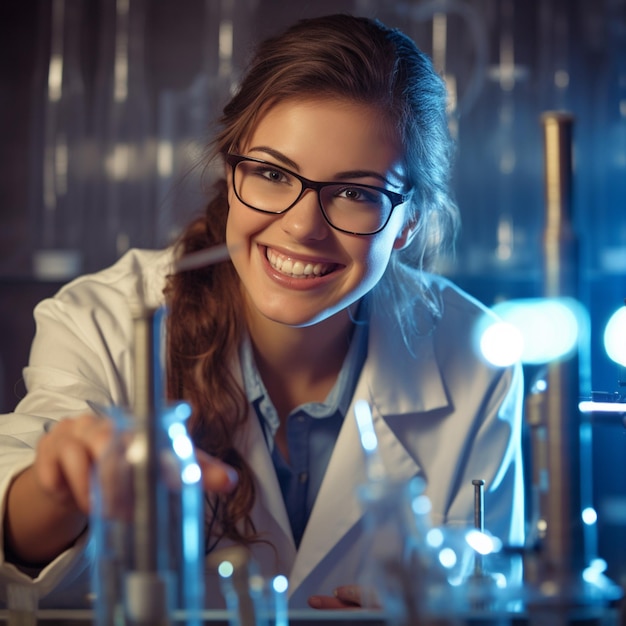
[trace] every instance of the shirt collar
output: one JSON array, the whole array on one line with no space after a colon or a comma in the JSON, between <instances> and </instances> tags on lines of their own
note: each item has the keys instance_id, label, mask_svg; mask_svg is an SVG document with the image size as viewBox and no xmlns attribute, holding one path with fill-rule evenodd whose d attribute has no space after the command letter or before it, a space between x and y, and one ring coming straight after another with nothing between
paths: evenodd
<instances>
[{"instance_id":1,"label":"shirt collar","mask_svg":"<svg viewBox=\"0 0 626 626\"><path fill-rule=\"evenodd\" d=\"M296 408L304 410L311 416L317 418L325 418L338 412L344 417L350 405L356 384L367 355L368 334L369 326L368 321L358 320L355 325L349 347L337 380L323 403L310 403ZM262 418L265 428L269 429L272 439L279 425L279 419L255 363L250 337L246 334L240 346L240 359L246 396L251 405L255 408Z\"/></svg>"}]
</instances>

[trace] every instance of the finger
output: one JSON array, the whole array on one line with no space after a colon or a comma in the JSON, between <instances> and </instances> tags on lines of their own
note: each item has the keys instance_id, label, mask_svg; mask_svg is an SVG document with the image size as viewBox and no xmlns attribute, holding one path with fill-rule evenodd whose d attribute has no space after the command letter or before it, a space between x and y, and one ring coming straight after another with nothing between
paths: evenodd
<instances>
[{"instance_id":1,"label":"finger","mask_svg":"<svg viewBox=\"0 0 626 626\"><path fill-rule=\"evenodd\" d=\"M79 442L74 441L64 448L62 456L59 459L59 469L63 478L66 482L67 488L77 506L83 513L88 514L90 510L90 479L93 460L87 448Z\"/></svg>"},{"instance_id":2,"label":"finger","mask_svg":"<svg viewBox=\"0 0 626 626\"><path fill-rule=\"evenodd\" d=\"M43 491L62 504L73 504L85 513L89 507L89 484L91 469L96 459L100 457L109 444L112 432L112 424L108 421L88 414L77 418L67 419L57 423L38 442L35 469L36 478Z\"/></svg>"},{"instance_id":3,"label":"finger","mask_svg":"<svg viewBox=\"0 0 626 626\"><path fill-rule=\"evenodd\" d=\"M72 505L84 512L85 491L88 495L89 483L88 479L91 463L90 457L81 443L69 438L64 444L62 449L50 445L42 445L34 467L37 481L43 491L50 497L63 505Z\"/></svg>"},{"instance_id":4,"label":"finger","mask_svg":"<svg viewBox=\"0 0 626 626\"><path fill-rule=\"evenodd\" d=\"M359 585L344 585L336 588L333 593L336 598L345 603L350 603L365 608L381 608L376 595L373 589Z\"/></svg>"},{"instance_id":5,"label":"finger","mask_svg":"<svg viewBox=\"0 0 626 626\"><path fill-rule=\"evenodd\" d=\"M197 459L202 471L202 475L203 485L206 491L222 493L229 493L233 491L238 482L238 475L234 468L200 450L196 450Z\"/></svg>"},{"instance_id":6,"label":"finger","mask_svg":"<svg viewBox=\"0 0 626 626\"><path fill-rule=\"evenodd\" d=\"M350 602L346 602L335 596L330 596L316 595L308 598L308 603L311 608L322 610L354 609L360 608L360 605Z\"/></svg>"}]
</instances>

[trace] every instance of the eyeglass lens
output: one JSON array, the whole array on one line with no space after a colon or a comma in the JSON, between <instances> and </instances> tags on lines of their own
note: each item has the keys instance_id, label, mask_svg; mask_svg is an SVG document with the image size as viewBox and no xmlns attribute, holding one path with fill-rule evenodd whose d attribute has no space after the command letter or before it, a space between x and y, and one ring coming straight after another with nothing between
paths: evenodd
<instances>
[{"instance_id":1,"label":"eyeglass lens","mask_svg":"<svg viewBox=\"0 0 626 626\"><path fill-rule=\"evenodd\" d=\"M387 221L392 209L391 199L383 193L373 188L351 183L335 183L322 185L318 194L321 206L329 222L338 229L361 234L368 234L378 231ZM235 168L234 181L237 194L242 202L258 210L273 213L280 213L288 209L296 202L303 190L303 182L285 169L271 164L245 160L239 162Z\"/></svg>"}]
</instances>

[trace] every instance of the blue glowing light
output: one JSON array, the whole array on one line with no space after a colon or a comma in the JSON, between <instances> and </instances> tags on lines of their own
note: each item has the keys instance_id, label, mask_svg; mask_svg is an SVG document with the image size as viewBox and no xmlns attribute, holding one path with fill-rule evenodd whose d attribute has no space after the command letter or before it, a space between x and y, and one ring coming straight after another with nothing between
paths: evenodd
<instances>
[{"instance_id":1,"label":"blue glowing light","mask_svg":"<svg viewBox=\"0 0 626 626\"><path fill-rule=\"evenodd\" d=\"M430 499L424 495L420 495L413 498L411 505L413 512L417 515L426 515L430 513L432 507Z\"/></svg>"},{"instance_id":2,"label":"blue glowing light","mask_svg":"<svg viewBox=\"0 0 626 626\"><path fill-rule=\"evenodd\" d=\"M574 300L567 298L538 298L513 300L496 304L492 311L500 318L501 322L483 320L480 330L480 344L482 353L488 361L498 365L504 364L508 361L513 362L518 359L527 364L543 364L566 357L573 353L577 346L586 315L581 305ZM512 325L520 334L515 334L509 329ZM483 343L488 347L483 349Z\"/></svg>"},{"instance_id":3,"label":"blue glowing light","mask_svg":"<svg viewBox=\"0 0 626 626\"><path fill-rule=\"evenodd\" d=\"M588 507L583 510L581 515L583 522L587 525L594 525L597 520L597 513L592 507Z\"/></svg>"},{"instance_id":4,"label":"blue glowing light","mask_svg":"<svg viewBox=\"0 0 626 626\"><path fill-rule=\"evenodd\" d=\"M354 407L354 411L360 435L361 445L366 452L374 452L377 448L377 437L374 429L371 412L369 405L366 400L357 400Z\"/></svg>"},{"instance_id":5,"label":"blue glowing light","mask_svg":"<svg viewBox=\"0 0 626 626\"><path fill-rule=\"evenodd\" d=\"M505 322L495 322L487 326L479 340L481 353L488 362L496 366L503 367L509 366L519 361L521 358L524 346L524 341L521 332L512 324Z\"/></svg>"},{"instance_id":6,"label":"blue glowing light","mask_svg":"<svg viewBox=\"0 0 626 626\"><path fill-rule=\"evenodd\" d=\"M278 593L284 593L288 588L288 579L282 575L278 575L274 577L272 583L273 589Z\"/></svg>"},{"instance_id":7,"label":"blue glowing light","mask_svg":"<svg viewBox=\"0 0 626 626\"><path fill-rule=\"evenodd\" d=\"M604 346L607 354L611 360L620 365L626 367L626 307L620 307L610 318L605 328L604 337Z\"/></svg>"},{"instance_id":8,"label":"blue glowing light","mask_svg":"<svg viewBox=\"0 0 626 626\"><path fill-rule=\"evenodd\" d=\"M201 469L197 463L189 463L183 470L181 474L181 479L184 484L194 484L198 482L201 478Z\"/></svg>"},{"instance_id":9,"label":"blue glowing light","mask_svg":"<svg viewBox=\"0 0 626 626\"><path fill-rule=\"evenodd\" d=\"M495 572L491 574L492 578L496 584L496 586L500 589L505 589L507 586L507 580L505 575L499 572Z\"/></svg>"},{"instance_id":10,"label":"blue glowing light","mask_svg":"<svg viewBox=\"0 0 626 626\"><path fill-rule=\"evenodd\" d=\"M584 413L602 412L603 413L626 413L626 403L622 402L579 401L579 410Z\"/></svg>"},{"instance_id":11,"label":"blue glowing light","mask_svg":"<svg viewBox=\"0 0 626 626\"><path fill-rule=\"evenodd\" d=\"M223 578L230 578L234 572L234 567L232 563L228 561L222 561L218 567L218 574Z\"/></svg>"},{"instance_id":12,"label":"blue glowing light","mask_svg":"<svg viewBox=\"0 0 626 626\"><path fill-rule=\"evenodd\" d=\"M177 419L181 421L185 421L187 419L191 416L191 406L186 402L178 402L174 410L174 413Z\"/></svg>"},{"instance_id":13,"label":"blue glowing light","mask_svg":"<svg viewBox=\"0 0 626 626\"><path fill-rule=\"evenodd\" d=\"M182 423L178 422L173 422L175 423L170 424L168 428L168 435L170 439L174 440L178 437L182 436L186 436L187 434L185 427Z\"/></svg>"},{"instance_id":14,"label":"blue glowing light","mask_svg":"<svg viewBox=\"0 0 626 626\"><path fill-rule=\"evenodd\" d=\"M438 548L443 544L444 540L444 536L442 531L438 528L431 528L427 533L425 538L428 545L434 548Z\"/></svg>"},{"instance_id":15,"label":"blue glowing light","mask_svg":"<svg viewBox=\"0 0 626 626\"><path fill-rule=\"evenodd\" d=\"M584 580L588 583L593 584L597 584L603 580L603 574L607 568L607 563L603 559L597 558L591 561L588 567L584 569L582 576Z\"/></svg>"},{"instance_id":16,"label":"blue glowing light","mask_svg":"<svg viewBox=\"0 0 626 626\"><path fill-rule=\"evenodd\" d=\"M485 555L500 551L501 545L500 541L488 534L475 529L469 531L466 536L466 541L470 547L480 554Z\"/></svg>"},{"instance_id":17,"label":"blue glowing light","mask_svg":"<svg viewBox=\"0 0 626 626\"><path fill-rule=\"evenodd\" d=\"M172 446L175 452L180 459L188 459L192 457L194 451L193 446L190 439L186 434L180 435L174 438L172 442Z\"/></svg>"},{"instance_id":18,"label":"blue glowing light","mask_svg":"<svg viewBox=\"0 0 626 626\"><path fill-rule=\"evenodd\" d=\"M443 548L439 553L439 560L442 565L447 568L451 568L455 566L457 562L457 556L453 549L449 548Z\"/></svg>"}]
</instances>

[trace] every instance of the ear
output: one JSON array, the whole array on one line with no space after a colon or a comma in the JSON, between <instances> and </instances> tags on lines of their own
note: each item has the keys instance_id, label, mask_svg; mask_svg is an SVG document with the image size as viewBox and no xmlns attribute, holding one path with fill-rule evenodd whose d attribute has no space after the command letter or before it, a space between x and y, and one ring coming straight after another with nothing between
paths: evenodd
<instances>
[{"instance_id":1,"label":"ear","mask_svg":"<svg viewBox=\"0 0 626 626\"><path fill-rule=\"evenodd\" d=\"M399 233L394 242L393 247L396 250L400 250L406 248L412 241L417 232L417 228L419 221L419 214L416 217L408 222Z\"/></svg>"}]
</instances>

